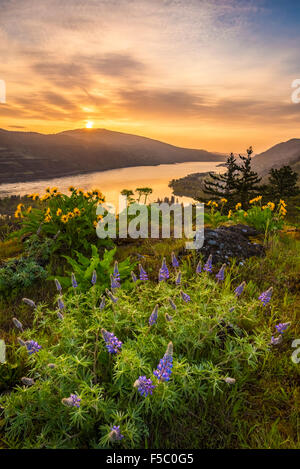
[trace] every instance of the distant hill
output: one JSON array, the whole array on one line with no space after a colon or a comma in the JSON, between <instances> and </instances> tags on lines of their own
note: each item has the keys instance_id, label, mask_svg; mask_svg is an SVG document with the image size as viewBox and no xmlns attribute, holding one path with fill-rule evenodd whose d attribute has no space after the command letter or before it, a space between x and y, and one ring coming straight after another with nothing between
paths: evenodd
<instances>
[{"instance_id":1,"label":"distant hill","mask_svg":"<svg viewBox=\"0 0 300 469\"><path fill-rule=\"evenodd\" d=\"M292 166L294 170L300 173L300 139L291 139L291 140L277 144L266 151L254 156L252 165L254 170L258 172L263 175L267 174L271 168L278 168L284 165L288 165Z\"/></svg>"},{"instance_id":2,"label":"distant hill","mask_svg":"<svg viewBox=\"0 0 300 469\"><path fill-rule=\"evenodd\" d=\"M219 153L212 153L202 150L181 148L148 138L102 129L80 129L47 135L38 133L9 131L0 129L0 183L19 182L64 176L68 176L83 173L135 166L154 165L188 162L224 161L226 157Z\"/></svg>"}]
</instances>

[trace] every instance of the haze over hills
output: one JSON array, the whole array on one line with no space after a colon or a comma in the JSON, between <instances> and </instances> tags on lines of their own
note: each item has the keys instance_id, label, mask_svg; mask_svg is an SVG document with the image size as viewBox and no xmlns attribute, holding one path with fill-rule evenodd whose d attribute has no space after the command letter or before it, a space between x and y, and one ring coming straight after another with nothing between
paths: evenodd
<instances>
[{"instance_id":1,"label":"haze over hills","mask_svg":"<svg viewBox=\"0 0 300 469\"><path fill-rule=\"evenodd\" d=\"M271 168L278 168L284 165L290 165L296 171L300 173L300 139L295 138L284 142L277 144L264 152L254 156L252 165L254 170L263 175L267 174Z\"/></svg>"},{"instance_id":2,"label":"haze over hills","mask_svg":"<svg viewBox=\"0 0 300 469\"><path fill-rule=\"evenodd\" d=\"M89 172L136 166L153 165L190 162L224 161L226 156L219 153L213 153L202 150L182 148L144 137L101 129L82 129L67 131L56 134L45 135L40 133L0 130L0 183L19 182L66 176Z\"/></svg>"}]
</instances>

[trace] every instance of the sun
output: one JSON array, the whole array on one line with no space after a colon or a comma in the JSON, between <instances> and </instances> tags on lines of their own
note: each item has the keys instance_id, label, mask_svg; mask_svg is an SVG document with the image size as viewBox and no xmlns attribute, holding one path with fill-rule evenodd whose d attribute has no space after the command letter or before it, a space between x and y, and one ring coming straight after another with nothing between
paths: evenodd
<instances>
[{"instance_id":1,"label":"sun","mask_svg":"<svg viewBox=\"0 0 300 469\"><path fill-rule=\"evenodd\" d=\"M86 124L86 128L88 129L92 129L93 128L94 122L92 121L87 121Z\"/></svg>"}]
</instances>

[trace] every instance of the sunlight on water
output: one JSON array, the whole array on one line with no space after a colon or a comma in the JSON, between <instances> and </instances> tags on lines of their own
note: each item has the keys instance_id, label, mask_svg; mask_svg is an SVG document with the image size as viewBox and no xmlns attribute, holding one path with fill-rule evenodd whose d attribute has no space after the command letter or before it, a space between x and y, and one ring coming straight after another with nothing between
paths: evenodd
<instances>
[{"instance_id":1,"label":"sunlight on water","mask_svg":"<svg viewBox=\"0 0 300 469\"><path fill-rule=\"evenodd\" d=\"M152 187L153 193L147 201L154 202L157 198L172 197L172 189L168 187L168 183L173 179L180 178L192 173L212 171L216 169L221 172L223 168L216 168L220 162L191 162L177 164L153 166L145 166L125 168L79 175L75 176L21 183L0 184L0 197L15 195L25 195L29 193L43 193L48 186L54 187L58 187L61 192L67 192L70 185L86 190L94 188L98 188L103 192L106 197L106 201L117 205L119 194L122 189L127 189L134 190L138 187ZM191 200L183 197L178 199L183 202Z\"/></svg>"}]
</instances>

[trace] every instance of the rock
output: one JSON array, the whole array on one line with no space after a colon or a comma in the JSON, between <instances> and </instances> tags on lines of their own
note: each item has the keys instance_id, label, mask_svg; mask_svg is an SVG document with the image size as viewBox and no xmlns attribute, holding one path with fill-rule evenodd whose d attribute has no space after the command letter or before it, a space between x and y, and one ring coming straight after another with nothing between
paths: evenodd
<instances>
[{"instance_id":1,"label":"rock","mask_svg":"<svg viewBox=\"0 0 300 469\"><path fill-rule=\"evenodd\" d=\"M237 263L246 261L245 259L255 256L260 257L265 256L265 249L263 245L256 243L249 242L249 237L257 237L260 233L253 228L246 225L240 225L228 226L222 226L216 229L205 228L204 233L204 246L196 252L202 255L205 261L211 253L213 257L213 264L221 264L226 263L229 258L236 259ZM185 252L180 253L183 255L187 253L186 249Z\"/></svg>"}]
</instances>

